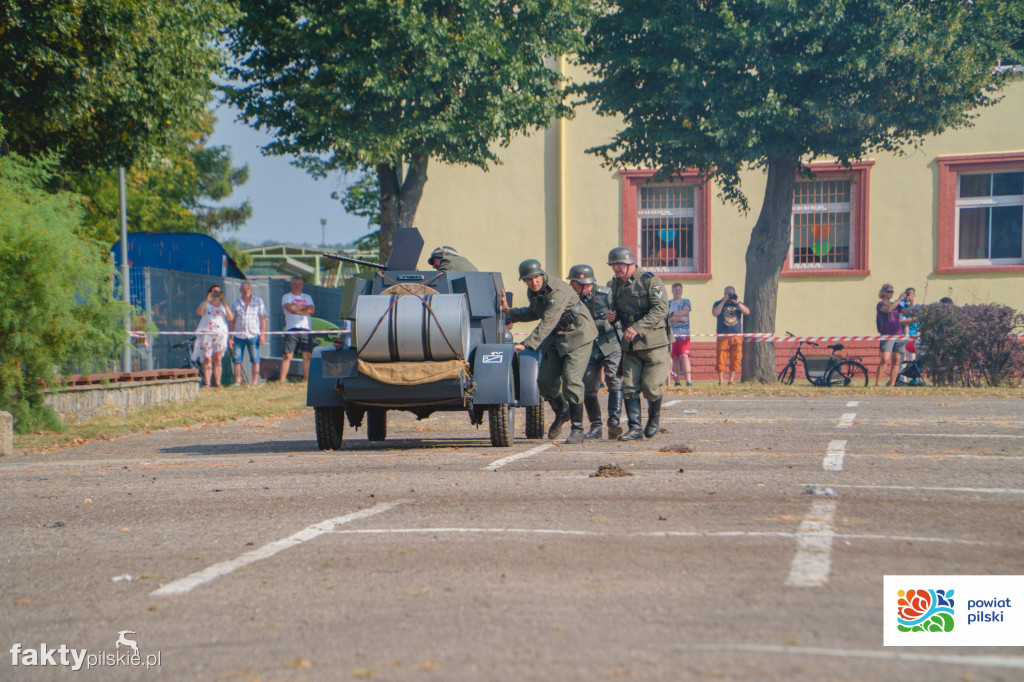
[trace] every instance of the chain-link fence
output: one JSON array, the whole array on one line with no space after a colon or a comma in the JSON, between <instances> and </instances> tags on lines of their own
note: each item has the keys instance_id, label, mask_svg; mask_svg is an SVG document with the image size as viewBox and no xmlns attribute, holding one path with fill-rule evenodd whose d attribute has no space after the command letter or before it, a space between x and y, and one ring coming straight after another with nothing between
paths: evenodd
<instances>
[{"instance_id":1,"label":"chain-link fence","mask_svg":"<svg viewBox=\"0 0 1024 682\"><path fill-rule=\"evenodd\" d=\"M148 343L139 338L133 341L133 370L189 367L189 340L200 319L195 310L204 299L209 286L220 284L228 304L240 297L240 286L244 280L145 267L130 268L131 300L136 309L138 322L134 325L139 331L143 318L148 328L157 330L147 336ZM252 287L254 297L262 298L268 309L267 331L284 331L284 312L281 306L281 297L290 291L290 279L262 277L253 277L248 280ZM306 284L302 291L313 298L316 310L315 317L325 320L335 328L348 328L340 318L342 290ZM284 335L268 335L267 342L260 348L263 359L279 360L282 356Z\"/></svg>"}]
</instances>

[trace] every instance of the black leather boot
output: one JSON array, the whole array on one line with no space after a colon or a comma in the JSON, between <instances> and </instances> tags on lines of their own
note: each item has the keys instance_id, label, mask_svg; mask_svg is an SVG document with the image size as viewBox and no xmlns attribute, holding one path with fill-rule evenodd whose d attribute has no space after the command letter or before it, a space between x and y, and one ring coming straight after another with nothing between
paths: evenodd
<instances>
[{"instance_id":1,"label":"black leather boot","mask_svg":"<svg viewBox=\"0 0 1024 682\"><path fill-rule=\"evenodd\" d=\"M653 438L659 432L662 397L654 401L648 401L648 419L644 431L645 438Z\"/></svg>"},{"instance_id":2,"label":"black leather boot","mask_svg":"<svg viewBox=\"0 0 1024 682\"><path fill-rule=\"evenodd\" d=\"M571 425L571 431L569 437L566 439L565 444L577 444L583 442L584 438L583 424L584 412L584 405L576 403L569 403L569 410Z\"/></svg>"},{"instance_id":3,"label":"black leather boot","mask_svg":"<svg viewBox=\"0 0 1024 682\"><path fill-rule=\"evenodd\" d=\"M609 390L608 407L609 418L607 424L609 428L608 435L608 439L618 438L624 431L620 425L620 421L622 406L622 394L621 390Z\"/></svg>"},{"instance_id":4,"label":"black leather boot","mask_svg":"<svg viewBox=\"0 0 1024 682\"><path fill-rule=\"evenodd\" d=\"M548 431L547 436L549 440L554 440L560 435L562 427L565 423L569 421L569 405L561 394L556 397L549 400L549 404L552 408L555 414L555 418Z\"/></svg>"},{"instance_id":5,"label":"black leather boot","mask_svg":"<svg viewBox=\"0 0 1024 682\"><path fill-rule=\"evenodd\" d=\"M600 439L602 435L602 429L600 403L596 394L584 395L584 404L587 416L590 426L584 436L585 439Z\"/></svg>"},{"instance_id":6,"label":"black leather boot","mask_svg":"<svg viewBox=\"0 0 1024 682\"><path fill-rule=\"evenodd\" d=\"M629 428L626 433L618 437L618 441L626 441L639 440L643 438L643 432L641 428L641 402L639 397L624 399L625 408L627 416Z\"/></svg>"}]
</instances>

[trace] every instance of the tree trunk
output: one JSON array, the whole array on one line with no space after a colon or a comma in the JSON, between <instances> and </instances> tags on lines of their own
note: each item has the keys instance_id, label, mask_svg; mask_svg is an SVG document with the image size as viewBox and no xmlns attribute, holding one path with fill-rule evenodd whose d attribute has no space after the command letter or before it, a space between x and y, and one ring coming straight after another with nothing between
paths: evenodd
<instances>
[{"instance_id":1,"label":"tree trunk","mask_svg":"<svg viewBox=\"0 0 1024 682\"><path fill-rule=\"evenodd\" d=\"M381 225L379 237L379 261L385 264L390 254L395 233L399 227L412 227L427 178L427 168L429 157L424 155L414 155L411 159L403 181L399 185L399 167L395 164L377 164L376 170L380 191Z\"/></svg>"},{"instance_id":2,"label":"tree trunk","mask_svg":"<svg viewBox=\"0 0 1024 682\"><path fill-rule=\"evenodd\" d=\"M779 278L784 261L788 254L791 238L791 221L795 181L799 165L798 158L775 157L769 159L767 169L767 184L761 212L752 231L746 255L746 269L744 302L752 311L744 319L744 333L775 333L775 326ZM774 343L746 342L743 347L743 380L764 383L774 383L776 379Z\"/></svg>"}]
</instances>

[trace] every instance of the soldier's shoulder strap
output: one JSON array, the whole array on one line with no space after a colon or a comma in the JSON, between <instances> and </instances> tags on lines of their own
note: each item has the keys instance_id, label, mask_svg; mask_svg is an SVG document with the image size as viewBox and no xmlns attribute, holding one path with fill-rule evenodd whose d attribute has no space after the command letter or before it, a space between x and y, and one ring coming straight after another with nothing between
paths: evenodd
<instances>
[{"instance_id":1,"label":"soldier's shoulder strap","mask_svg":"<svg viewBox=\"0 0 1024 682\"><path fill-rule=\"evenodd\" d=\"M655 273L651 271L644 271L642 275L640 276L643 278L651 278L655 277Z\"/></svg>"},{"instance_id":2,"label":"soldier's shoulder strap","mask_svg":"<svg viewBox=\"0 0 1024 682\"><path fill-rule=\"evenodd\" d=\"M594 291L599 294L604 294L606 295L611 294L612 290L608 287L596 286Z\"/></svg>"}]
</instances>

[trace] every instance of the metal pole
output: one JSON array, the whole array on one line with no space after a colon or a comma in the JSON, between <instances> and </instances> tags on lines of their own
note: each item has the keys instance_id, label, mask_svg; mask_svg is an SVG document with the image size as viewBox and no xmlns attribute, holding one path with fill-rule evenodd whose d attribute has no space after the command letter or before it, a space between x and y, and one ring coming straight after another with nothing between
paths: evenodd
<instances>
[{"instance_id":1,"label":"metal pole","mask_svg":"<svg viewBox=\"0 0 1024 682\"><path fill-rule=\"evenodd\" d=\"M321 218L320 221L322 228L322 248L325 248L326 244L326 225L327 221L326 218Z\"/></svg>"},{"instance_id":2,"label":"metal pole","mask_svg":"<svg viewBox=\"0 0 1024 682\"><path fill-rule=\"evenodd\" d=\"M132 371L131 362L131 355L130 336L132 316L130 290L130 270L128 260L127 225L126 200L126 190L125 171L124 167L118 167L119 212L121 249L121 274L122 296L123 300L129 307L125 317L126 335L127 339L123 350L122 361L122 371L127 372Z\"/></svg>"}]
</instances>

